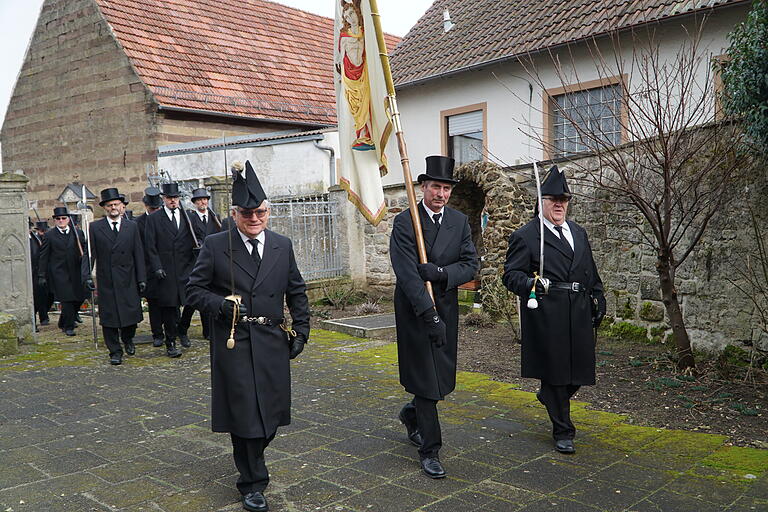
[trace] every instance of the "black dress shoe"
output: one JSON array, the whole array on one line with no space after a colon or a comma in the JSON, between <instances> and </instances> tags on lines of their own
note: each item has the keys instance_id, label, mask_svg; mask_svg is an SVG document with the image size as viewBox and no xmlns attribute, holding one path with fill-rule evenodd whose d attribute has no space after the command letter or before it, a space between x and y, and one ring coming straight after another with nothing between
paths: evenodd
<instances>
[{"instance_id":1,"label":"black dress shoe","mask_svg":"<svg viewBox=\"0 0 768 512\"><path fill-rule=\"evenodd\" d=\"M70 329L68 329L63 332L68 336L75 336L75 334L74 330Z\"/></svg>"},{"instance_id":2,"label":"black dress shoe","mask_svg":"<svg viewBox=\"0 0 768 512\"><path fill-rule=\"evenodd\" d=\"M248 494L247 494L242 497L243 508L248 511L253 512L265 512L269 510L267 502L265 496L260 492L253 492Z\"/></svg>"},{"instance_id":3,"label":"black dress shoe","mask_svg":"<svg viewBox=\"0 0 768 512\"><path fill-rule=\"evenodd\" d=\"M438 479L446 477L446 472L442 465L440 461L437 457L433 458L428 457L421 459L421 466L425 474L429 477L434 479Z\"/></svg>"},{"instance_id":4,"label":"black dress shoe","mask_svg":"<svg viewBox=\"0 0 768 512\"><path fill-rule=\"evenodd\" d=\"M421 447L423 443L423 440L416 423L408 421L403 413L402 409L397 417L406 428L407 432L407 436L409 440L413 445L417 447Z\"/></svg>"},{"instance_id":5,"label":"black dress shoe","mask_svg":"<svg viewBox=\"0 0 768 512\"><path fill-rule=\"evenodd\" d=\"M570 454L575 453L575 448L572 440L568 439L562 440L555 440L555 448L558 452L566 454Z\"/></svg>"},{"instance_id":6,"label":"black dress shoe","mask_svg":"<svg viewBox=\"0 0 768 512\"><path fill-rule=\"evenodd\" d=\"M122 364L122 356L118 354L119 355L114 355L110 357L110 364L113 365L118 365Z\"/></svg>"},{"instance_id":7,"label":"black dress shoe","mask_svg":"<svg viewBox=\"0 0 768 512\"><path fill-rule=\"evenodd\" d=\"M164 342L163 338L161 337L153 337L153 344L152 342L153 347L159 347L163 346Z\"/></svg>"},{"instance_id":8,"label":"black dress shoe","mask_svg":"<svg viewBox=\"0 0 768 512\"><path fill-rule=\"evenodd\" d=\"M167 352L167 356L171 358L176 358L181 356L182 354L181 350L180 350L176 347L175 343L169 343L171 344L166 343Z\"/></svg>"},{"instance_id":9,"label":"black dress shoe","mask_svg":"<svg viewBox=\"0 0 768 512\"><path fill-rule=\"evenodd\" d=\"M128 355L135 355L135 345L133 341L129 340L124 343L125 347L125 350Z\"/></svg>"},{"instance_id":10,"label":"black dress shoe","mask_svg":"<svg viewBox=\"0 0 768 512\"><path fill-rule=\"evenodd\" d=\"M45 326L49 325L50 322L49 319L43 319L45 320L41 320L39 325L41 326Z\"/></svg>"},{"instance_id":11,"label":"black dress shoe","mask_svg":"<svg viewBox=\"0 0 768 512\"><path fill-rule=\"evenodd\" d=\"M187 334L180 334L179 336L180 342L183 347L187 348L191 347L191 342Z\"/></svg>"}]
</instances>

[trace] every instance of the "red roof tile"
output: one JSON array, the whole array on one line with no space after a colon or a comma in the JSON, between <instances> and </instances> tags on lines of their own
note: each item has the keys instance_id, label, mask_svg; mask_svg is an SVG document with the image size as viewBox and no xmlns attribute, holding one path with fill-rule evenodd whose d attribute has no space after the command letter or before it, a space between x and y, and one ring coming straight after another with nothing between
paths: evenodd
<instances>
[{"instance_id":1,"label":"red roof tile","mask_svg":"<svg viewBox=\"0 0 768 512\"><path fill-rule=\"evenodd\" d=\"M397 46L391 59L394 82L399 86L421 82L470 68L509 59L528 53L678 15L739 4L748 4L751 0L435 0L433 4ZM447 8L454 26L447 34L443 30L443 13Z\"/></svg>"},{"instance_id":2,"label":"red roof tile","mask_svg":"<svg viewBox=\"0 0 768 512\"><path fill-rule=\"evenodd\" d=\"M141 79L162 106L207 111L214 113L324 125L335 125L335 94L333 80L333 19L313 14L265 0L95 0ZM388 45L393 48L400 38L386 35Z\"/></svg>"}]
</instances>

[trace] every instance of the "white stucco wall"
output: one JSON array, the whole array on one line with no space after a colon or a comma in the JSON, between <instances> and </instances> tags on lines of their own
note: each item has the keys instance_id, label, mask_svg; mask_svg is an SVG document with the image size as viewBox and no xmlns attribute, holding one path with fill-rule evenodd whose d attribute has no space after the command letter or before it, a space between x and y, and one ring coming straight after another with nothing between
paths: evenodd
<instances>
[{"instance_id":1,"label":"white stucco wall","mask_svg":"<svg viewBox=\"0 0 768 512\"><path fill-rule=\"evenodd\" d=\"M229 166L235 161L250 161L269 197L307 195L325 193L331 185L331 161L329 152L316 147L313 140L297 141L282 139L257 146L227 149L226 158ZM216 175L223 176L225 169L224 150L218 149L158 157L158 168L168 172L174 180L183 181L199 179L201 187L203 178ZM338 153L338 134L334 132L322 133L322 140L316 141L321 145L333 147Z\"/></svg>"},{"instance_id":2,"label":"white stucco wall","mask_svg":"<svg viewBox=\"0 0 768 512\"><path fill-rule=\"evenodd\" d=\"M453 76L432 80L424 84L398 89L397 96L414 180L423 169L425 156L442 153L440 112L479 103L486 103L486 127L485 142L489 151L488 160L504 165L522 164L528 158L544 159L544 154L540 142L527 135L532 130L541 135L543 128L543 89L561 87L564 83L555 75L550 54L541 54L535 61L544 88L537 86L520 63L511 62ZM700 52L715 57L723 54L728 45L727 34L739 22L746 18L748 6L718 10L706 23L700 44ZM673 60L683 42L689 37L685 32L696 33L697 19L689 16L650 26L647 30L655 31L655 39L660 42L660 55L668 61ZM587 82L601 77L585 45L581 44L552 52L563 63L573 61L574 65L563 65L572 82ZM402 183L402 173L395 139L388 147L387 153L392 163L389 175L385 177L385 184ZM621 53L625 62L630 62L632 58L631 35L625 34L621 40ZM607 61L612 61L613 44L606 39L600 45ZM532 101L529 106L529 82L533 85ZM707 74L703 66L697 73L701 78ZM637 84L630 73L630 88Z\"/></svg>"}]
</instances>

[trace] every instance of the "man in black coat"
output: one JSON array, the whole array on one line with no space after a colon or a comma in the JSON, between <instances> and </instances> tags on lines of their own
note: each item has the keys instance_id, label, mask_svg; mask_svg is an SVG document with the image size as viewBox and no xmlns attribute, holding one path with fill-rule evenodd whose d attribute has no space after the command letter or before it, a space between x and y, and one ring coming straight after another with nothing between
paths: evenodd
<instances>
[{"instance_id":1,"label":"man in black coat","mask_svg":"<svg viewBox=\"0 0 768 512\"><path fill-rule=\"evenodd\" d=\"M178 357L182 354L175 344L179 319L179 307L186 303L186 285L194 263L194 250L195 246L191 231L183 211L179 206L179 189L177 183L164 183L162 187L164 206L149 216L146 222L145 247L149 260L149 272L159 281L157 300L161 310L167 353L168 357Z\"/></svg>"},{"instance_id":2,"label":"man in black coat","mask_svg":"<svg viewBox=\"0 0 768 512\"><path fill-rule=\"evenodd\" d=\"M159 292L159 280L155 278L151 272L147 271L146 289L143 294L147 301L148 313L153 342L153 347L161 347L164 343L164 337L162 317L162 309L157 300ZM163 202L160 189L153 187L146 187L142 201L145 207L145 212L134 219L139 229L143 248L147 247L145 235L146 229L146 222L149 215L162 208ZM144 249L145 269L149 269L150 265L148 252Z\"/></svg>"},{"instance_id":3,"label":"man in black coat","mask_svg":"<svg viewBox=\"0 0 768 512\"><path fill-rule=\"evenodd\" d=\"M195 206L195 210L189 210L187 214L197 239L198 243L202 244L206 237L221 230L221 223L218 217L208 206L210 195L205 188L198 188L193 191L191 200ZM182 311L178 328L179 336L182 346L189 347L191 344L187 334L191 321L195 309L188 305L185 305ZM206 339L208 338L209 324L209 320L208 316L200 313L203 335Z\"/></svg>"},{"instance_id":4,"label":"man in black coat","mask_svg":"<svg viewBox=\"0 0 768 512\"><path fill-rule=\"evenodd\" d=\"M135 354L134 338L137 324L143 320L140 295L146 288L146 274L143 250L138 225L124 217L125 197L115 188L108 188L101 191L101 200L99 204L107 212L105 217L91 223L89 232L91 255L90 265L87 257L83 259L82 270L84 283L89 290L98 290L99 304L99 318L106 345L109 351L111 365L118 365L122 363L123 350L120 343L121 339L129 356ZM96 263L96 284L92 278L91 270Z\"/></svg>"},{"instance_id":5,"label":"man in black coat","mask_svg":"<svg viewBox=\"0 0 768 512\"><path fill-rule=\"evenodd\" d=\"M409 440L417 446L423 471L431 478L443 478L446 474L438 455L442 442L436 404L455 389L458 331L458 286L473 279L478 267L478 259L467 217L458 211L446 206L456 180L452 179L454 159L438 156L429 156L426 172L417 177L424 196L418 207L429 262L420 265L410 211L406 210L395 217L390 242L390 257L396 277L396 285L394 299L400 380L407 392L414 394L414 399L402 408L399 417L406 427ZM431 281L435 298L433 302L424 286L424 281Z\"/></svg>"},{"instance_id":6,"label":"man in black coat","mask_svg":"<svg viewBox=\"0 0 768 512\"><path fill-rule=\"evenodd\" d=\"M61 305L61 313L58 324L59 328L69 336L75 336L74 330L77 312L80 306L84 302L86 294L81 279L81 260L86 242L83 232L73 227L66 207L55 207L53 215L55 226L47 231L41 247L38 274L38 286L43 287L50 285L55 298ZM50 276L50 284L47 277Z\"/></svg>"},{"instance_id":7,"label":"man in black coat","mask_svg":"<svg viewBox=\"0 0 768 512\"><path fill-rule=\"evenodd\" d=\"M36 278L39 274L39 265L40 253L43 245L44 233L48 228L47 222L43 221L38 221L30 228L30 249L32 276ZM48 311L50 307L48 300L49 293L48 286L41 286L35 278L33 289L33 300L35 313L39 318L39 322L38 326L48 325L49 321Z\"/></svg>"},{"instance_id":8,"label":"man in black coat","mask_svg":"<svg viewBox=\"0 0 768 512\"><path fill-rule=\"evenodd\" d=\"M298 356L309 336L309 309L305 283L297 267L291 240L266 229L270 211L266 197L251 167L247 162L244 181L238 172L233 188L233 203L236 207L233 229L206 237L189 281L188 290L189 305L214 318L211 327L212 427L214 432L230 432L234 459L240 475L237 484L245 510L261 512L269 509L263 493L269 482L269 476L264 460L264 450L274 437L278 426L290 424L291 381L289 360ZM288 306L295 336L290 338L281 325L285 322L283 308L284 301ZM239 312L230 297L237 294L243 299ZM227 344L234 320L236 324L233 345ZM230 280L234 280L234 290L230 289Z\"/></svg>"},{"instance_id":9,"label":"man in black coat","mask_svg":"<svg viewBox=\"0 0 768 512\"><path fill-rule=\"evenodd\" d=\"M538 216L510 236L503 277L503 282L508 289L525 300L534 289L537 300L521 310L522 340L521 377L541 379L541 387L536 397L546 407L552 423L556 450L562 453L574 453L575 428L570 418L570 399L582 385L593 385L595 381L595 343L593 329L598 327L606 311L603 287L592 254L586 231L576 223L565 220L571 194L563 173L554 165L541 186L544 233L544 253L543 281L534 277L534 273L538 274L540 259L540 220Z\"/></svg>"}]
</instances>

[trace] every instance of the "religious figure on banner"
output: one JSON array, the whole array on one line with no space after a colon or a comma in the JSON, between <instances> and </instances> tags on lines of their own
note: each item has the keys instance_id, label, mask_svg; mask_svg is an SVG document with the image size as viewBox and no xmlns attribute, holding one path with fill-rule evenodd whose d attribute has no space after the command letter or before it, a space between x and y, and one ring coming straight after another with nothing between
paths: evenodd
<instances>
[{"instance_id":1,"label":"religious figure on banner","mask_svg":"<svg viewBox=\"0 0 768 512\"><path fill-rule=\"evenodd\" d=\"M364 31L360 4L360 0L338 0L341 2L342 24L338 38L338 54L339 60L336 64L336 68L344 85L344 94L348 104L350 113L354 119L356 138L351 148L358 151L366 151L375 150L375 145L372 138L371 117L371 95L366 58Z\"/></svg>"}]
</instances>

